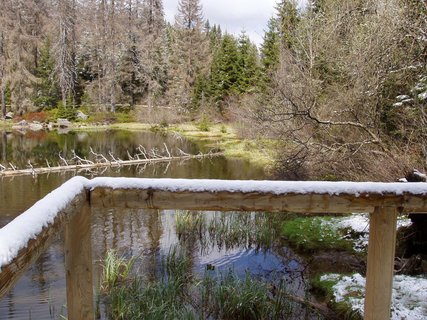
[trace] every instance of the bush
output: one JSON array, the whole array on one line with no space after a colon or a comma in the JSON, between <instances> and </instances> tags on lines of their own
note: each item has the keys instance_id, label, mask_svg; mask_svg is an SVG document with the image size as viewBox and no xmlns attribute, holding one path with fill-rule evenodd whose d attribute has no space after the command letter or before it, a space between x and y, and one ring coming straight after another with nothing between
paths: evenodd
<instances>
[{"instance_id":1,"label":"bush","mask_svg":"<svg viewBox=\"0 0 427 320\"><path fill-rule=\"evenodd\" d=\"M210 127L211 125L209 119L205 116L204 115L197 126L197 128L201 131L206 132L210 131Z\"/></svg>"}]
</instances>

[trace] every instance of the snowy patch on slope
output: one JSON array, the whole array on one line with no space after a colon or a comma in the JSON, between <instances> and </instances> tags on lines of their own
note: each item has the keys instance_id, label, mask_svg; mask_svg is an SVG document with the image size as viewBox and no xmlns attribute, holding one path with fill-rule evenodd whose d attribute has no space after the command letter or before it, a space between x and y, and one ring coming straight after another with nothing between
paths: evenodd
<instances>
[{"instance_id":1,"label":"snowy patch on slope","mask_svg":"<svg viewBox=\"0 0 427 320\"><path fill-rule=\"evenodd\" d=\"M402 275L396 275L394 279L392 295L392 315L391 319L395 320L412 319L427 319L427 278L421 277L413 277ZM345 276L334 274L326 274L321 277L321 281L337 281L333 288L335 299L338 302L346 301L356 310L363 315L364 304L365 278L359 274L355 274L351 276Z\"/></svg>"}]
</instances>

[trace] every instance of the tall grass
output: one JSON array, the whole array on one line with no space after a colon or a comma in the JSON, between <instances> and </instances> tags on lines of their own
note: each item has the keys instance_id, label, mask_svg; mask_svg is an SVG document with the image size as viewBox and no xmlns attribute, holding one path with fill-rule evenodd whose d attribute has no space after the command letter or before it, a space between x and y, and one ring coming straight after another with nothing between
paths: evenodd
<instances>
[{"instance_id":1,"label":"tall grass","mask_svg":"<svg viewBox=\"0 0 427 320\"><path fill-rule=\"evenodd\" d=\"M115 281L112 286L102 292L102 298L107 306L108 317L115 319L225 319L286 319L291 313L290 302L286 300L283 286L273 287L253 278L247 273L244 279L240 279L231 271L223 275L216 277L207 274L200 279L193 278L190 271L191 262L186 251L181 247L175 245L163 259L160 268L163 275L159 282L149 282L139 276L134 276L126 281Z\"/></svg>"},{"instance_id":2,"label":"tall grass","mask_svg":"<svg viewBox=\"0 0 427 320\"><path fill-rule=\"evenodd\" d=\"M134 264L135 258L132 258L128 260L122 256L118 256L117 252L114 250L108 250L105 258L103 264L103 268L101 290L107 291L113 287L120 282L126 281Z\"/></svg>"}]
</instances>

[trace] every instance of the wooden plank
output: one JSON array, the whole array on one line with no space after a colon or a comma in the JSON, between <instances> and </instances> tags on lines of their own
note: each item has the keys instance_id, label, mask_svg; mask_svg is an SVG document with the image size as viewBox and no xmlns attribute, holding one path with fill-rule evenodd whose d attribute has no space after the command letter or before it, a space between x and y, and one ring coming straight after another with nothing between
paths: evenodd
<instances>
[{"instance_id":1,"label":"wooden plank","mask_svg":"<svg viewBox=\"0 0 427 320\"><path fill-rule=\"evenodd\" d=\"M376 207L396 207L401 212L406 211L417 212L415 211L427 212L426 196L390 195L367 194L357 197L353 195L305 194L290 194L278 195L270 193L263 193L251 192L247 193L239 192L200 192L184 191L176 192L152 189L117 189L97 187L91 191L91 205L97 207L114 208L126 208L175 209L198 210L239 211L257 211L311 213L340 213L373 212Z\"/></svg>"},{"instance_id":2,"label":"wooden plank","mask_svg":"<svg viewBox=\"0 0 427 320\"><path fill-rule=\"evenodd\" d=\"M90 320L94 319L93 296L92 258L91 239L91 208L87 202L80 212L74 216L72 220L65 226L64 235L65 233L65 263L66 275L67 297L67 311L68 319L73 320L77 320L81 319Z\"/></svg>"},{"instance_id":3,"label":"wooden plank","mask_svg":"<svg viewBox=\"0 0 427 320\"><path fill-rule=\"evenodd\" d=\"M365 297L364 316L366 320L381 320L390 319L390 314L394 268L397 221L397 212L395 208L391 207L377 207L374 212L370 214L370 230L368 248L367 278L366 285Z\"/></svg>"},{"instance_id":4,"label":"wooden plank","mask_svg":"<svg viewBox=\"0 0 427 320\"><path fill-rule=\"evenodd\" d=\"M54 221L42 230L37 236L37 238L30 240L25 248L20 251L15 259L10 263L1 268L0 277L0 298L8 292L22 275L34 262L49 245L56 234L63 229L64 224L76 213L80 211L84 203L87 202L87 192L84 191L71 201L67 207L60 211Z\"/></svg>"}]
</instances>

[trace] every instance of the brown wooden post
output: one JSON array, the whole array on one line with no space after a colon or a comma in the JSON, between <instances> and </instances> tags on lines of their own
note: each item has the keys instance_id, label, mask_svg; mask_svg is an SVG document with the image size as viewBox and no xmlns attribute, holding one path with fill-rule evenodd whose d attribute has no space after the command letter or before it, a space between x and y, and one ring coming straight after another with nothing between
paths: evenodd
<instances>
[{"instance_id":1,"label":"brown wooden post","mask_svg":"<svg viewBox=\"0 0 427 320\"><path fill-rule=\"evenodd\" d=\"M364 318L368 320L381 320L390 319L391 302L392 292L396 238L397 212L396 208L392 207L376 207L373 213L370 214L370 229L368 249L368 258L366 287L364 313Z\"/></svg>"},{"instance_id":2,"label":"brown wooden post","mask_svg":"<svg viewBox=\"0 0 427 320\"><path fill-rule=\"evenodd\" d=\"M93 296L92 263L91 240L91 211L89 203L86 203L80 212L76 214L70 222L65 226L65 261L66 275L67 297L67 311L69 320L79 320L81 319L90 320L94 319Z\"/></svg>"}]
</instances>

